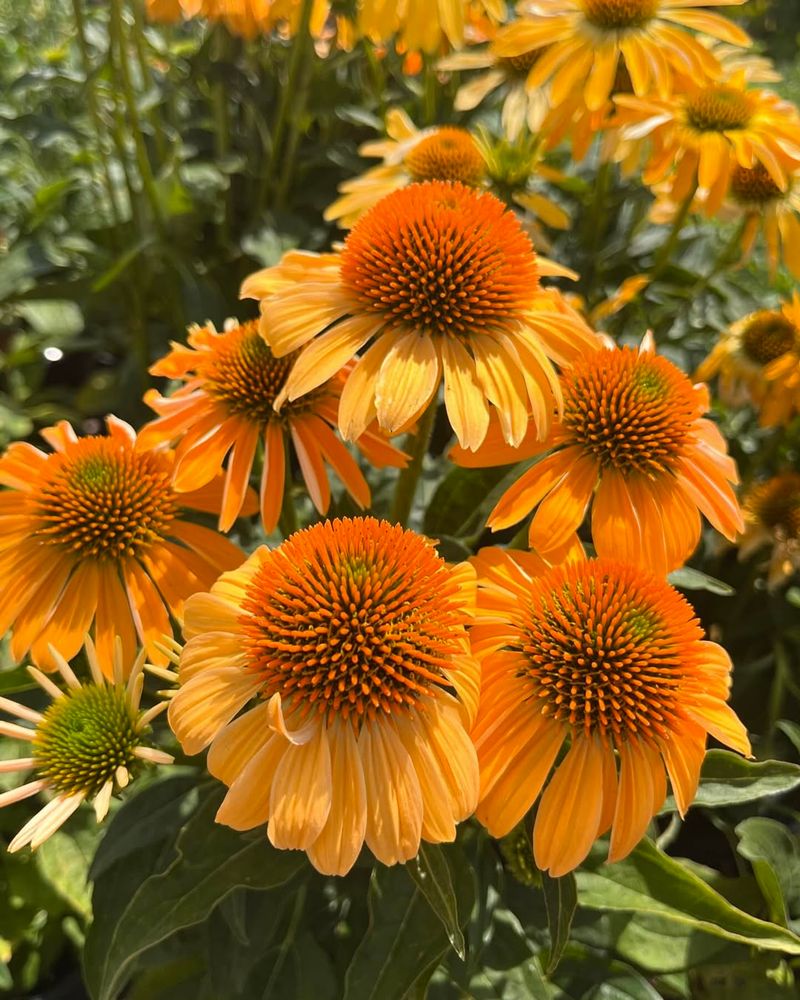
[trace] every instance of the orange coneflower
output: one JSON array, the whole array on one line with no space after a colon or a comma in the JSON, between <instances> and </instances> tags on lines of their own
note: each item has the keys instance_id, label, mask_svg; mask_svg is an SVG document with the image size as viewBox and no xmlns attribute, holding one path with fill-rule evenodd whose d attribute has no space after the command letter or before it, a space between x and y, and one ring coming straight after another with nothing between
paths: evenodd
<instances>
[{"instance_id":1,"label":"orange coneflower","mask_svg":"<svg viewBox=\"0 0 800 1000\"><path fill-rule=\"evenodd\" d=\"M475 814L495 837L505 836L523 817L540 795L532 839L536 866L557 878L581 864L595 839L611 828L609 861L618 861L631 851L664 801L668 773L680 814L684 815L696 793L707 733L745 755L751 753L746 731L727 703L732 662L723 648L706 640L689 603L667 583L643 569L607 559L571 561L548 569L536 555L488 548L473 560L478 572L478 617L471 633L473 650L482 663L479 713L471 733L478 752L481 777L480 801ZM567 738L571 745L548 782L548 777Z\"/></svg>"},{"instance_id":2,"label":"orange coneflower","mask_svg":"<svg viewBox=\"0 0 800 1000\"><path fill-rule=\"evenodd\" d=\"M269 32L279 24L288 27L288 31L293 34L297 29L302 5L301 0L147 0L147 16L154 21L174 22L181 18L203 17L212 22L220 22L233 34L249 40ZM314 0L310 23L311 33L316 37L322 33L330 10L329 0Z\"/></svg>"},{"instance_id":3,"label":"orange coneflower","mask_svg":"<svg viewBox=\"0 0 800 1000\"><path fill-rule=\"evenodd\" d=\"M577 364L563 377L564 415L545 442L537 444L531 434L520 450L520 457L551 451L506 491L487 520L493 531L515 524L537 507L529 532L530 544L543 555L562 546L580 525L591 501L592 505L592 539L600 556L614 556L665 574L683 563L698 543L701 528L700 511L730 540L743 528L742 516L731 484L737 482L736 467L716 426L702 416L710 408L706 387L692 385L687 376L665 358L656 355L649 335L639 350L628 348L602 351Z\"/></svg>"},{"instance_id":4,"label":"orange coneflower","mask_svg":"<svg viewBox=\"0 0 800 1000\"><path fill-rule=\"evenodd\" d=\"M784 303L780 309L760 310L739 320L723 333L711 352L697 369L696 377L705 382L718 375L720 397L731 406L750 399L759 411L759 421L764 426L784 425L800 408L800 294L795 292L791 301Z\"/></svg>"},{"instance_id":5,"label":"orange coneflower","mask_svg":"<svg viewBox=\"0 0 800 1000\"><path fill-rule=\"evenodd\" d=\"M430 180L459 181L469 186L479 185L486 174L486 164L479 148L471 134L466 129L450 126L436 126L419 131L403 110L394 108L388 112L386 118L387 139L365 143L359 149L360 156L381 157L384 163L338 185L340 196L325 210L324 219L337 222L343 228L350 228L369 209L388 194L415 182Z\"/></svg>"},{"instance_id":6,"label":"orange coneflower","mask_svg":"<svg viewBox=\"0 0 800 1000\"><path fill-rule=\"evenodd\" d=\"M473 812L478 792L477 760L466 731L477 708L478 669L469 653L466 629L474 615L474 573L468 564L450 568L424 537L371 517L322 522L295 534L275 550L258 549L239 570L223 575L210 592L187 601L184 633L188 640L180 658L180 688L170 704L169 722L187 753L195 754L210 744L207 767L230 788L216 819L242 831L268 822L268 836L275 847L305 850L318 871L344 875L353 865L364 841L380 861L390 865L416 856L421 838L433 842L453 841L456 824ZM254 698L254 706L236 716Z\"/></svg>"},{"instance_id":7,"label":"orange coneflower","mask_svg":"<svg viewBox=\"0 0 800 1000\"><path fill-rule=\"evenodd\" d=\"M800 569L800 473L791 471L781 473L750 488L744 499L745 530L739 544L740 558L746 558L767 544L772 547L769 563L767 580L770 587L779 586Z\"/></svg>"},{"instance_id":8,"label":"orange coneflower","mask_svg":"<svg viewBox=\"0 0 800 1000\"><path fill-rule=\"evenodd\" d=\"M458 47L464 44L466 30L472 22L491 24L504 20L506 13L505 0L436 0L432 3L428 0L356 0L356 22L359 33L376 43L386 42L395 35L403 51L434 53L449 45Z\"/></svg>"},{"instance_id":9,"label":"orange coneflower","mask_svg":"<svg viewBox=\"0 0 800 1000\"><path fill-rule=\"evenodd\" d=\"M347 379L340 402L339 425L345 439L358 438L375 418L386 432L395 433L417 418L435 397L443 375L447 413L459 441L470 450L479 446L487 431L490 404L497 410L507 441L518 442L526 432L528 412L534 412L540 433L545 434L552 414L561 403L558 382L550 358L564 364L597 347L596 337L578 316L539 287L541 265L517 218L495 196L455 183L435 181L412 185L385 197L358 221L338 254L290 256L291 282L282 264L249 278L242 294L263 295L261 332L278 357L303 348L282 393L291 402L316 388L373 340Z\"/></svg>"},{"instance_id":10,"label":"orange coneflower","mask_svg":"<svg viewBox=\"0 0 800 1000\"><path fill-rule=\"evenodd\" d=\"M65 684L64 690L34 668L29 668L34 679L53 700L43 713L1 697L0 710L19 719L20 723L0 722L0 735L30 744L30 757L0 760L0 774L32 773L32 779L0 795L0 808L42 793L53 795L46 805L20 830L7 847L12 853L29 844L34 850L57 830L84 802L92 800L98 823L106 817L114 789L126 788L144 764L169 764L174 758L148 744L149 723L168 705L163 701L144 711L140 710L145 654L143 649L133 663L123 660L122 642L116 642L110 678L107 682L92 641L86 637L85 646L92 682L81 684L65 659L53 650L53 661Z\"/></svg>"},{"instance_id":11,"label":"orange coneflower","mask_svg":"<svg viewBox=\"0 0 800 1000\"><path fill-rule=\"evenodd\" d=\"M591 110L602 108L611 93L619 62L623 59L635 93L643 96L655 91L663 95L670 94L676 76L688 76L700 83L718 74L719 64L713 54L684 28L688 28L740 45L749 45L750 39L740 28L717 14L695 10L698 0L536 0L522 5L523 17L499 31L494 43L496 54L509 57L545 49L526 80L529 87L537 87L550 80L550 102L556 106L578 88L582 89L587 107ZM706 6L739 5L745 0L702 0Z\"/></svg>"},{"instance_id":12,"label":"orange coneflower","mask_svg":"<svg viewBox=\"0 0 800 1000\"><path fill-rule=\"evenodd\" d=\"M121 636L125 663L132 662L137 635L154 662L166 662L155 644L172 631L170 613L180 619L185 598L208 587L221 572L239 564L244 557L240 549L214 531L184 519L189 509L218 513L222 499L222 483L216 479L201 490L179 495L172 485L173 454L139 447L133 428L111 415L106 420L108 435L79 438L65 420L41 433L55 451L48 454L26 443L14 442L0 460L0 499L0 634L13 629L10 648L14 660L20 660L30 648L33 661L46 669L55 668L51 645L67 660L75 655L92 623L101 664L107 672L112 668L114 636Z\"/></svg>"},{"instance_id":13,"label":"orange coneflower","mask_svg":"<svg viewBox=\"0 0 800 1000\"><path fill-rule=\"evenodd\" d=\"M177 491L198 490L214 479L228 456L219 522L220 531L228 531L242 510L259 444L263 443L261 483L261 514L265 530L270 533L277 525L284 496L287 447L291 446L296 454L311 500L323 515L331 502L326 463L334 470L354 500L363 508L370 503L370 489L355 459L334 434L344 373L340 372L311 393L276 410L274 406L294 361L294 355L276 359L258 331L258 320L239 325L233 322L221 333L211 325L189 328L188 347L175 343L171 352L150 369L152 374L178 379L186 383L168 398L151 389L144 399L161 416L140 431L141 446L177 441L174 484ZM380 435L368 428L358 439L358 445L374 465L402 466L407 459Z\"/></svg>"},{"instance_id":14,"label":"orange coneflower","mask_svg":"<svg viewBox=\"0 0 800 1000\"><path fill-rule=\"evenodd\" d=\"M730 189L734 168L762 166L779 190L786 190L789 175L800 160L800 117L795 106L769 91L749 86L745 68L725 79L701 84L687 83L680 92L668 97L619 95L615 98L619 110L615 120L624 139L648 140L652 148L642 179L646 185L658 185L670 176L672 200L681 202L699 186L705 194L700 206L708 215L716 214Z\"/></svg>"},{"instance_id":15,"label":"orange coneflower","mask_svg":"<svg viewBox=\"0 0 800 1000\"><path fill-rule=\"evenodd\" d=\"M800 168L790 171L785 190L780 187L760 163L751 168L736 166L731 177L729 207L731 214L743 217L744 225L741 245L745 256L751 252L759 233L763 234L771 275L776 273L778 262L782 261L795 278L800 279Z\"/></svg>"}]
</instances>

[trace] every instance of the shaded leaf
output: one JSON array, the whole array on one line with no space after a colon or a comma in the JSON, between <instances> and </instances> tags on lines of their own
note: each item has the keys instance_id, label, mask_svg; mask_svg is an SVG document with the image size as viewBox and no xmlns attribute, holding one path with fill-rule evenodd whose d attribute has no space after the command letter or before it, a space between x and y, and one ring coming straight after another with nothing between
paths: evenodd
<instances>
[{"instance_id":1,"label":"shaded leaf","mask_svg":"<svg viewBox=\"0 0 800 1000\"><path fill-rule=\"evenodd\" d=\"M723 581L714 578L692 567L684 566L670 573L667 578L670 584L678 588L688 590L704 590L722 596L730 596L735 594L735 589Z\"/></svg>"},{"instance_id":2,"label":"shaded leaf","mask_svg":"<svg viewBox=\"0 0 800 1000\"><path fill-rule=\"evenodd\" d=\"M542 876L542 888L544 895L551 943L544 972L549 975L556 969L569 938L570 928L577 904L577 889L574 875L570 873L560 878L553 878L543 871Z\"/></svg>"},{"instance_id":3,"label":"shaded leaf","mask_svg":"<svg viewBox=\"0 0 800 1000\"><path fill-rule=\"evenodd\" d=\"M800 765L782 761L770 760L762 762L750 761L734 753L721 750L712 750L707 753L702 769L699 789L693 805L714 808L736 805L787 792L800 785ZM674 811L676 807L674 800L670 795L662 811Z\"/></svg>"},{"instance_id":4,"label":"shaded leaf","mask_svg":"<svg viewBox=\"0 0 800 1000\"><path fill-rule=\"evenodd\" d=\"M456 952L462 960L465 956L465 940L459 921L457 898L451 872L441 846L422 842L418 856L407 864L407 871L417 885L422 891L429 904L442 922L450 942Z\"/></svg>"},{"instance_id":5,"label":"shaded leaf","mask_svg":"<svg viewBox=\"0 0 800 1000\"><path fill-rule=\"evenodd\" d=\"M787 926L791 909L800 899L800 846L797 838L782 823L767 817L750 817L737 825L735 832L739 838L738 852L751 863L755 877L767 903L771 920Z\"/></svg>"}]
</instances>

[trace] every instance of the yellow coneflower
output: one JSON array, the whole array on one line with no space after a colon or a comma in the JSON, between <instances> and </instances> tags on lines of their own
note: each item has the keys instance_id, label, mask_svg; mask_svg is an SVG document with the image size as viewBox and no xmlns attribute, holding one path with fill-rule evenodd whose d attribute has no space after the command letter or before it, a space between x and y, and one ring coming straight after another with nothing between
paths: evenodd
<instances>
[{"instance_id":1,"label":"yellow coneflower","mask_svg":"<svg viewBox=\"0 0 800 1000\"><path fill-rule=\"evenodd\" d=\"M654 91L665 96L672 92L675 76L688 76L700 83L718 75L719 64L711 52L695 38L691 31L697 31L739 45L749 45L750 39L740 28L717 14L696 10L696 0L537 0L522 5L523 17L498 32L494 45L497 55L510 57L544 50L527 78L528 87L538 87L550 80L550 100L556 106L577 89L581 90L587 107L594 111L605 105L612 90L619 63L623 60L635 93L643 97ZM739 5L745 0L710 0L709 6Z\"/></svg>"},{"instance_id":2,"label":"yellow coneflower","mask_svg":"<svg viewBox=\"0 0 800 1000\"><path fill-rule=\"evenodd\" d=\"M741 245L745 256L750 253L760 233L763 237L772 276L781 260L796 279L800 279L800 169L795 169L788 174L785 190L781 188L760 163L751 168L736 166L731 175L729 207L732 215L743 217L745 222Z\"/></svg>"},{"instance_id":3,"label":"yellow coneflower","mask_svg":"<svg viewBox=\"0 0 800 1000\"><path fill-rule=\"evenodd\" d=\"M260 497L262 522L267 533L276 528L284 498L287 448L295 453L310 496L320 513L327 513L331 497L326 465L331 467L360 508L370 505L370 489L355 459L335 435L340 394L347 374L342 371L311 393L276 410L275 405L294 361L294 355L276 359L259 333L257 320L239 325L234 321L221 333L211 325L190 327L187 346L174 344L171 353L151 367L151 373L181 380L184 384L168 398L151 389L144 399L160 416L141 430L138 441L143 448L177 441L174 486L180 491L201 489L220 475L221 465L227 460L219 523L220 530L229 531L247 500L249 480L259 445L263 445ZM407 458L369 427L356 442L373 465L403 467Z\"/></svg>"},{"instance_id":4,"label":"yellow coneflower","mask_svg":"<svg viewBox=\"0 0 800 1000\"><path fill-rule=\"evenodd\" d=\"M478 573L478 618L471 632L472 646L482 665L479 713L471 733L477 749L481 776L477 816L495 838L508 834L538 799L532 846L537 866L557 878L581 864L596 838L611 829L609 861L621 860L634 848L664 801L668 774L680 814L684 815L696 793L708 733L746 756L751 752L746 730L727 704L732 661L722 647L706 640L691 607L677 591L646 570L608 559L574 560L548 569L536 555L488 548L473 560ZM556 766L558 755L568 740L570 749Z\"/></svg>"},{"instance_id":5,"label":"yellow coneflower","mask_svg":"<svg viewBox=\"0 0 800 1000\"><path fill-rule=\"evenodd\" d=\"M180 658L180 687L169 707L169 722L187 754L197 753L210 744L207 767L230 788L216 819L242 831L268 823L268 837L276 847L306 850L313 865L326 874L344 874L353 866L364 841L380 861L390 865L416 856L422 839L433 842L453 841L456 824L473 813L478 791L477 761L466 731L477 707L478 674L465 631L474 615L474 573L469 565L449 567L424 537L370 517L322 522L295 534L275 550L258 549L239 570L223 575L208 594L195 595L187 604L184 633L187 641Z\"/></svg>"},{"instance_id":6,"label":"yellow coneflower","mask_svg":"<svg viewBox=\"0 0 800 1000\"><path fill-rule=\"evenodd\" d=\"M233 34L249 40L270 32L279 24L293 34L297 29L302 5L301 0L147 0L147 15L152 21L173 23L182 18L202 17L212 22L220 22ZM330 0L314 0L309 29L317 37L322 32L330 10Z\"/></svg>"},{"instance_id":7,"label":"yellow coneflower","mask_svg":"<svg viewBox=\"0 0 800 1000\"><path fill-rule=\"evenodd\" d=\"M388 3L384 0L356 0L356 24L358 32L376 43L383 43L396 36L401 49L411 52L437 53L447 45L459 47L465 42L465 30L471 21L477 18L487 20L489 24L504 21L506 14L505 0L437 0L433 3L422 0L397 0Z\"/></svg>"},{"instance_id":8,"label":"yellow coneflower","mask_svg":"<svg viewBox=\"0 0 800 1000\"><path fill-rule=\"evenodd\" d=\"M350 228L369 209L388 194L412 183L431 180L458 181L469 186L479 185L485 177L486 165L480 150L471 134L465 129L449 126L436 126L419 131L403 110L394 108L388 112L386 118L387 139L365 143L358 149L361 156L382 158L383 163L339 185L340 196L325 210L324 219L337 222L343 228Z\"/></svg>"},{"instance_id":9,"label":"yellow coneflower","mask_svg":"<svg viewBox=\"0 0 800 1000\"><path fill-rule=\"evenodd\" d=\"M746 558L766 546L771 546L767 580L770 587L780 586L800 568L800 472L784 472L752 487L744 497L745 530L739 544L740 558Z\"/></svg>"},{"instance_id":10,"label":"yellow coneflower","mask_svg":"<svg viewBox=\"0 0 800 1000\"><path fill-rule=\"evenodd\" d=\"M11 656L19 662L30 649L33 662L45 669L55 669L51 645L67 660L75 655L91 627L102 666L110 673L115 635L121 637L125 663L131 663L138 639L155 663L166 661L156 645L164 634L172 634L171 615L180 620L185 599L195 591L207 589L220 573L239 564L245 557L239 548L213 530L185 519L190 510L219 513L223 492L221 478L210 481L202 490L178 494L172 484L174 457L170 451L141 448L132 427L112 415L106 419L108 434L79 438L66 420L41 432L54 451L48 454L23 441L12 444L0 460L0 523L0 635L11 629ZM253 495L244 508L251 513L257 509Z\"/></svg>"},{"instance_id":11,"label":"yellow coneflower","mask_svg":"<svg viewBox=\"0 0 800 1000\"><path fill-rule=\"evenodd\" d=\"M567 543L582 521L591 502L591 537L599 556L616 557L663 575L681 565L696 547L701 530L700 511L731 541L743 529L742 515L731 484L738 481L736 467L716 426L702 415L710 408L706 387L692 385L688 377L665 358L656 355L649 335L638 352L632 348L604 350L576 364L563 376L564 414L545 442L536 442L531 434L520 449L519 458L550 452L506 491L488 517L488 524L494 531L513 525L536 508L529 532L530 545L544 556ZM463 463L463 452L454 451L454 461ZM487 447L483 448L489 464L495 464ZM481 461L480 451L471 461Z\"/></svg>"},{"instance_id":12,"label":"yellow coneflower","mask_svg":"<svg viewBox=\"0 0 800 1000\"><path fill-rule=\"evenodd\" d=\"M87 636L85 650L92 682L81 684L68 663L56 650L52 650L53 661L65 684L63 689L33 667L29 669L33 678L53 700L43 714L6 698L0 698L0 710L20 720L16 723L0 722L0 735L30 744L29 757L0 761L0 774L30 773L30 780L0 795L0 808L41 793L52 796L44 807L20 830L7 847L12 853L29 844L34 850L57 830L84 802L92 801L98 823L106 816L114 790L126 788L144 764L169 764L174 758L148 743L149 724L168 704L163 701L144 711L140 709L145 651L141 651L132 664L124 662L121 641L116 643L111 678L107 681L92 642Z\"/></svg>"},{"instance_id":13,"label":"yellow coneflower","mask_svg":"<svg viewBox=\"0 0 800 1000\"><path fill-rule=\"evenodd\" d=\"M345 439L358 438L375 418L386 433L395 433L417 419L435 397L443 376L447 414L461 444L476 449L487 432L490 405L496 409L508 441L519 442L525 433L531 411L543 436L560 401L558 381L550 359L566 364L598 347L597 338L582 320L539 286L540 263L517 218L494 196L459 184L433 181L409 186L384 198L354 226L341 252L322 256L292 254L287 263L248 278L242 294L263 295L261 332L277 357L303 348L286 382L285 399L295 400L316 388L372 341L347 379L340 401L339 426Z\"/></svg>"}]
</instances>

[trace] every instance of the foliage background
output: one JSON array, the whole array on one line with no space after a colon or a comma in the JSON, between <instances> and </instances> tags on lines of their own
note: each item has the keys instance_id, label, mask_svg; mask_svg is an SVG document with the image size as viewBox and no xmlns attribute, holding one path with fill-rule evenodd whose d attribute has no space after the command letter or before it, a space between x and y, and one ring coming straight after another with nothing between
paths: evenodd
<instances>
[{"instance_id":1,"label":"foliage background","mask_svg":"<svg viewBox=\"0 0 800 1000\"><path fill-rule=\"evenodd\" d=\"M767 593L756 565L708 539L680 578L708 629L731 650L736 666L733 704L757 739L755 753L779 764L738 765L722 752L710 755L700 799L683 825L667 814L653 831L666 855L643 845L630 860L606 871L594 857L577 878L578 908L573 917L575 882L531 879L519 841L498 847L471 825L451 849L425 849L417 866L375 872L365 863L344 883L320 878L302 859L212 825L215 788L200 787L189 767L151 784L120 809L93 862L94 908L104 919L90 926L84 976L93 997L113 997L132 975L131 998L372 997L430 997L725 998L760 1000L794 995L800 924L800 624L800 587ZM108 410L140 424L147 367L191 321L252 316L253 306L236 300L241 278L293 246L322 250L340 233L320 220L340 181L364 169L356 147L381 129L386 108L401 104L418 124L483 122L497 130L499 111L490 105L468 119L451 110L456 83L427 70L407 78L396 55L379 60L365 47L303 60L292 96L285 83L294 50L282 40L243 42L197 22L165 30L146 25L140 4L1 0L0 16L0 446L64 417L91 433ZM80 997L77 965L93 909L86 874L99 840L93 822L79 818L32 857L0 857L0 994ZM675 266L609 324L610 333L633 342L651 325L664 352L690 372L724 326L756 307L771 306L792 289L785 274L770 288L761 261L697 284L730 234L722 227L687 228ZM648 265L664 231L647 223L649 192L590 161L577 167L556 155L568 177L553 195L577 222L549 251L582 274L575 290L593 307ZM431 460L415 523L460 557L473 550L508 469L463 472ZM740 16L784 72L783 94L800 101L798 0L753 0ZM800 429L759 431L751 413L717 411L745 479L799 462ZM7 662L0 674L0 694L18 693L26 681ZM0 840L20 826L23 804L0 812ZM434 438L433 459L447 444L443 427Z\"/></svg>"}]
</instances>

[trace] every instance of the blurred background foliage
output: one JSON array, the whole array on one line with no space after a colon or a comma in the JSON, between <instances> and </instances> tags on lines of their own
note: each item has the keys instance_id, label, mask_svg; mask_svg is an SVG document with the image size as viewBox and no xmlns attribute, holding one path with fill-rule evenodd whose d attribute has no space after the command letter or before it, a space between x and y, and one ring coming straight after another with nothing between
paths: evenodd
<instances>
[{"instance_id":1,"label":"blurred background foliage","mask_svg":"<svg viewBox=\"0 0 800 1000\"><path fill-rule=\"evenodd\" d=\"M426 65L418 76L404 75L401 57L360 44L350 53L320 45L316 58L292 58L297 48L277 37L246 42L200 20L168 27L148 25L142 4L80 0L0 0L0 447L64 417L90 433L109 410L138 425L147 413L141 402L149 365L190 322L253 316L254 305L237 301L241 278L296 245L320 251L343 234L321 220L339 182L363 170L357 146L381 133L387 107L403 106L416 124L482 124L499 135L499 107L490 101L467 117L452 110L458 80ZM654 916L597 904L578 911L557 977L546 983L534 973L530 955L555 946L542 891L521 885L498 853L482 876L485 893L468 928L480 968L451 959L434 973L430 997L728 998L758 1000L797 995L792 964L779 947L755 956L753 940L718 937L673 917L680 907ZM411 913L436 946L422 955L435 967L449 946L436 919L432 929L417 912L412 878L396 869L371 880L366 869L341 888L308 873L307 868L260 895L240 889L147 952L129 996L150 1000L166 997L337 997L348 963L347 996L357 1000L378 973L368 959L377 920L397 934ZM707 629L729 649L736 664L733 704L754 734L756 756L800 762L800 586L767 591L759 557L744 561L710 534L677 583L687 589ZM32 857L0 858L0 994L81 997L76 965L91 911L85 882L97 839L93 823L75 822ZM683 826L667 816L657 832L669 853L689 858L688 869L746 911L798 930L800 916L800 797L795 790L775 805L753 775L759 795L702 800ZM709 275L708 266L731 236L724 223L685 228L679 252L660 280L605 322L610 334L633 343L651 326L664 353L691 372L723 328L753 309L773 306L793 289L785 273L770 286L763 261ZM548 192L575 222L552 238L547 254L580 272L577 284L563 283L592 309L649 266L665 230L648 222L649 191L592 158L577 166L558 150L551 159L566 177ZM481 534L486 514L508 481L509 470L464 471L439 463L426 470L427 511L417 510L417 523L461 557L495 536ZM800 463L800 424L780 431L760 429L751 410L716 409L745 481ZM795 0L754 0L736 14L782 71L781 93L800 102L800 4ZM138 857L137 878L158 874L183 823L204 821L188 791L168 821L136 799L120 814L153 850ZM453 872L470 857L486 867L471 834L448 857ZM388 979L381 997L422 996L426 986ZM123 878L127 857L95 861L95 874ZM291 903L301 888L313 918L299 933ZM17 828L24 804L0 812L0 837ZM19 671L0 671L0 695L17 691ZM238 964L238 981L213 992L222 971ZM617 867L622 881L641 872L637 859ZM263 994L263 967L270 955L272 989ZM216 832L220 860L232 843ZM443 432L434 438L435 453L447 445ZM107 944L95 926L95 953ZM678 876L661 871L662 889ZM147 794L169 798L156 784Z\"/></svg>"}]
</instances>

